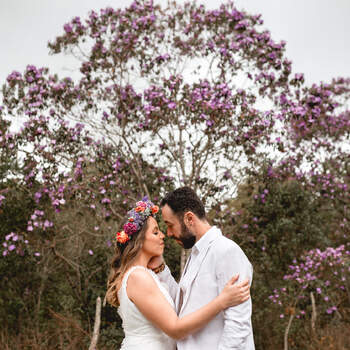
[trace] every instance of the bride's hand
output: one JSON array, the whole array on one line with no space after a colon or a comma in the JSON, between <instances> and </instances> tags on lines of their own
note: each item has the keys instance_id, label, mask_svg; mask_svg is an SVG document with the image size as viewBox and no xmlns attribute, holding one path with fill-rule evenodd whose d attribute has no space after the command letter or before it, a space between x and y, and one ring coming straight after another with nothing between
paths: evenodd
<instances>
[{"instance_id":1,"label":"bride's hand","mask_svg":"<svg viewBox=\"0 0 350 350\"><path fill-rule=\"evenodd\" d=\"M237 281L240 275L236 275L231 278L226 284L224 288L220 294L218 295L221 300L222 308L223 310L229 307L235 306L240 304L246 301L250 298L250 288L248 279L237 284Z\"/></svg>"},{"instance_id":2,"label":"bride's hand","mask_svg":"<svg viewBox=\"0 0 350 350\"><path fill-rule=\"evenodd\" d=\"M154 269L160 266L164 261L163 257L161 254L160 256L156 256L152 257L148 263L147 267L150 269Z\"/></svg>"}]
</instances>

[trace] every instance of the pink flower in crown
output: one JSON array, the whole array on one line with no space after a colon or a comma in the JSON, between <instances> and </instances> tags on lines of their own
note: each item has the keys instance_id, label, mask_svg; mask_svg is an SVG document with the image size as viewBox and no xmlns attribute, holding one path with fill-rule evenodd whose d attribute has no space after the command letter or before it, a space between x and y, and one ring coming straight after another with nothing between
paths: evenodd
<instances>
[{"instance_id":1,"label":"pink flower in crown","mask_svg":"<svg viewBox=\"0 0 350 350\"><path fill-rule=\"evenodd\" d=\"M128 235L131 235L137 231L137 225L133 223L129 222L125 224L124 224L123 228L124 232Z\"/></svg>"},{"instance_id":2,"label":"pink flower in crown","mask_svg":"<svg viewBox=\"0 0 350 350\"><path fill-rule=\"evenodd\" d=\"M138 207L141 207L145 209L147 208L147 203L143 201L140 201L136 203L137 208Z\"/></svg>"}]
</instances>

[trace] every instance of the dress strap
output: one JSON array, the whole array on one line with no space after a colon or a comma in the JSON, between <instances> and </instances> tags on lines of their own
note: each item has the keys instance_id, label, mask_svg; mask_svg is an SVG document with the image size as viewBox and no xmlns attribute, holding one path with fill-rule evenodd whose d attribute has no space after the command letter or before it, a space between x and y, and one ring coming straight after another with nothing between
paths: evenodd
<instances>
[{"instance_id":1,"label":"dress strap","mask_svg":"<svg viewBox=\"0 0 350 350\"><path fill-rule=\"evenodd\" d=\"M130 274L135 270L138 269L142 269L146 271L148 270L143 266L139 265L137 265L132 267L125 273L125 274L123 278L123 280L122 285L123 283L126 287L127 281L128 279Z\"/></svg>"},{"instance_id":2,"label":"dress strap","mask_svg":"<svg viewBox=\"0 0 350 350\"><path fill-rule=\"evenodd\" d=\"M121 288L127 297L127 290L126 292L127 282L129 277L132 272L137 269L141 269L147 272L154 278L153 271L148 269L145 267L140 265L136 265L136 266L131 267L125 274L122 281L122 286Z\"/></svg>"}]
</instances>

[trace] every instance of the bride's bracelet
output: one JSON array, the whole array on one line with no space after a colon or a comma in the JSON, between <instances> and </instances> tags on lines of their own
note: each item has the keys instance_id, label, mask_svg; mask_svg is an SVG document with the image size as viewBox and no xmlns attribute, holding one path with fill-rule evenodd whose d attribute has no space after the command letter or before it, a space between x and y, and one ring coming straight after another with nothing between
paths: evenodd
<instances>
[{"instance_id":1,"label":"bride's bracelet","mask_svg":"<svg viewBox=\"0 0 350 350\"><path fill-rule=\"evenodd\" d=\"M165 263L164 261L161 265L156 268L152 269L153 272L157 274L161 272L165 269Z\"/></svg>"}]
</instances>

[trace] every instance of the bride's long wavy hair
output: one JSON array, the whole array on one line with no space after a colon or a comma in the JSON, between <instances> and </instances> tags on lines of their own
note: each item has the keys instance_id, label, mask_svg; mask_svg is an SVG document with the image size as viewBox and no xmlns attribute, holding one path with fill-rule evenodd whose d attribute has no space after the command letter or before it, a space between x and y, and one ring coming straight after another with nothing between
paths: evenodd
<instances>
[{"instance_id":1,"label":"bride's long wavy hair","mask_svg":"<svg viewBox=\"0 0 350 350\"><path fill-rule=\"evenodd\" d=\"M133 234L133 238L121 247L116 245L115 246L115 253L111 261L111 269L108 280L107 285L106 299L108 303L115 307L119 307L118 291L121 286L122 279L125 273L131 266L142 246L148 226L148 220L146 220L141 229Z\"/></svg>"}]
</instances>

